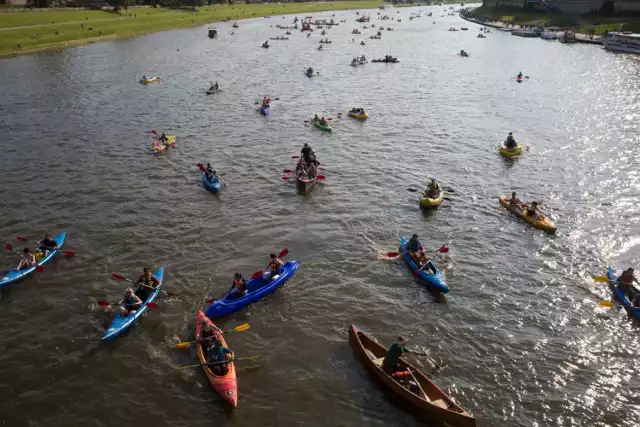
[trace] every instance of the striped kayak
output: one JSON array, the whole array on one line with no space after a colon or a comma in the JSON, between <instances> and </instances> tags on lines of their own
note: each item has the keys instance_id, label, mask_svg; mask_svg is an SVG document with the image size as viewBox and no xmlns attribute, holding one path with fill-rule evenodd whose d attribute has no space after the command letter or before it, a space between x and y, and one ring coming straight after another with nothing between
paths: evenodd
<instances>
[{"instance_id":1,"label":"striped kayak","mask_svg":"<svg viewBox=\"0 0 640 427\"><path fill-rule=\"evenodd\" d=\"M202 176L203 186L208 190L214 193L216 193L220 192L221 188L221 181L217 178L210 180L207 179L205 174L203 171Z\"/></svg>"},{"instance_id":2,"label":"striped kayak","mask_svg":"<svg viewBox=\"0 0 640 427\"><path fill-rule=\"evenodd\" d=\"M614 294L615 298L619 300L630 315L634 316L636 319L640 320L640 307L633 307L629 300L618 287L616 283L617 281L614 273L614 269L609 266L608 271L609 285L613 294Z\"/></svg>"},{"instance_id":3,"label":"striped kayak","mask_svg":"<svg viewBox=\"0 0 640 427\"><path fill-rule=\"evenodd\" d=\"M332 128L330 127L329 123L324 124L324 125L319 122L321 121L316 120L312 120L313 125L317 128L323 131L330 132L332 131Z\"/></svg>"},{"instance_id":4,"label":"striped kayak","mask_svg":"<svg viewBox=\"0 0 640 427\"><path fill-rule=\"evenodd\" d=\"M207 309L206 314L209 317L219 317L227 315L243 308L260 300L266 296L274 292L288 281L295 273L299 265L299 261L287 261L281 268L280 275L276 275L268 282L262 277L247 281L247 295L237 298L235 289L222 298L212 303Z\"/></svg>"},{"instance_id":5,"label":"striped kayak","mask_svg":"<svg viewBox=\"0 0 640 427\"><path fill-rule=\"evenodd\" d=\"M449 290L448 286L444 281L441 272L430 259L429 264L436 273L434 274L429 274L426 270L421 271L417 277L427 286L442 293L447 293ZM407 245L409 238L405 237L400 237L400 249L403 256L409 267L412 272L419 270L419 268L411 258L407 249Z\"/></svg>"},{"instance_id":6,"label":"striped kayak","mask_svg":"<svg viewBox=\"0 0 640 427\"><path fill-rule=\"evenodd\" d=\"M212 387L230 404L236 408L238 404L238 388L236 374L235 363L228 363L228 371L226 375L222 376L215 375L211 369L207 364L207 360L202 349L202 345L196 343L197 349L197 355L200 363ZM198 310L195 331L197 341L201 335L201 327L200 323L201 319L206 319L206 321L214 327L216 337L220 339L224 347L228 347L221 330L200 310Z\"/></svg>"},{"instance_id":7,"label":"striped kayak","mask_svg":"<svg viewBox=\"0 0 640 427\"><path fill-rule=\"evenodd\" d=\"M35 271L36 267L32 266L18 271L15 268L8 271L4 276L0 277L0 288L4 286L17 281L31 274ZM47 256L37 261L37 265L41 266L49 262L59 251L59 249L48 252L50 253ZM58 235L52 238L58 245L61 249L67 236L67 232L63 232Z\"/></svg>"},{"instance_id":8,"label":"striped kayak","mask_svg":"<svg viewBox=\"0 0 640 427\"><path fill-rule=\"evenodd\" d=\"M158 285L144 303L141 308L134 313L127 316L123 316L118 312L105 332L102 342L110 342L125 332L130 327L137 322L137 321L148 309L146 304L155 300L158 295L163 284L164 274L164 270L163 266L160 266L153 275L159 281Z\"/></svg>"}]
</instances>

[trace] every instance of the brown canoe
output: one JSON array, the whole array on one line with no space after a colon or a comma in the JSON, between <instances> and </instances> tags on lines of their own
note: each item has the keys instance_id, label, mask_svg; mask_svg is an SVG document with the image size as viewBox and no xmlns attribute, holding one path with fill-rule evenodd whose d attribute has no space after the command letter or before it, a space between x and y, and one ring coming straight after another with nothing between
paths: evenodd
<instances>
[{"instance_id":1,"label":"brown canoe","mask_svg":"<svg viewBox=\"0 0 640 427\"><path fill-rule=\"evenodd\" d=\"M401 358L400 367L410 370L412 375L398 378L410 379L417 383L419 389L417 393L411 391L382 370L382 362L388 350L362 332L352 324L349 333L349 343L356 357L361 361L374 377L380 381L390 393L397 397L417 417L432 424L456 427L475 427L476 423L474 417L453 401L450 397L418 370Z\"/></svg>"},{"instance_id":2,"label":"brown canoe","mask_svg":"<svg viewBox=\"0 0 640 427\"><path fill-rule=\"evenodd\" d=\"M297 190L302 193L305 193L313 187L316 181L316 178L297 178Z\"/></svg>"}]
</instances>

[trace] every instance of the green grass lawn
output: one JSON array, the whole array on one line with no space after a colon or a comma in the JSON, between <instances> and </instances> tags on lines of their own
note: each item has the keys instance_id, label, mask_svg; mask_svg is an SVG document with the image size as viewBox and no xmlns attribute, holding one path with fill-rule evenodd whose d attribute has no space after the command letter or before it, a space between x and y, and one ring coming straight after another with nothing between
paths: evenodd
<instances>
[{"instance_id":1,"label":"green grass lawn","mask_svg":"<svg viewBox=\"0 0 640 427\"><path fill-rule=\"evenodd\" d=\"M369 1L304 3L208 6L199 8L197 12L166 9L132 9L123 12L136 14L137 18L124 17L118 20L120 15L111 12L95 11L69 11L0 13L0 27L19 26L56 23L42 27L0 31L0 57L27 53L69 45L78 45L96 41L133 36L152 32L217 22L228 17L232 20L270 15L311 13L329 10L377 8L382 2L378 0ZM76 21L83 21L84 29L77 23L69 24ZM21 49L16 49L16 44L20 44ZM37 31L38 38L32 38ZM95 22L113 18L114 20Z\"/></svg>"}]
</instances>

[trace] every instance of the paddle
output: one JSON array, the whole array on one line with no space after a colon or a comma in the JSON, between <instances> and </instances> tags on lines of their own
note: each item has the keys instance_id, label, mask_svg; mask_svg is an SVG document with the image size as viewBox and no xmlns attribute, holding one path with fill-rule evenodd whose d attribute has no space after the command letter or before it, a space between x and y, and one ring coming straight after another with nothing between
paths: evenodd
<instances>
[{"instance_id":1,"label":"paddle","mask_svg":"<svg viewBox=\"0 0 640 427\"><path fill-rule=\"evenodd\" d=\"M609 278L607 276L599 275L593 275L593 279L597 282L602 283L607 283L609 282Z\"/></svg>"},{"instance_id":2,"label":"paddle","mask_svg":"<svg viewBox=\"0 0 640 427\"><path fill-rule=\"evenodd\" d=\"M11 251L15 253L20 256L23 260L26 260L23 255L14 249L12 245L7 243L6 248L9 251ZM35 271L38 272L43 272L44 270L44 268L36 263L35 266Z\"/></svg>"},{"instance_id":3,"label":"paddle","mask_svg":"<svg viewBox=\"0 0 640 427\"><path fill-rule=\"evenodd\" d=\"M316 179L322 181L326 179L327 178L323 175L318 175L317 174ZM290 179L290 177L286 176L283 176L281 179L285 181L291 180Z\"/></svg>"},{"instance_id":4,"label":"paddle","mask_svg":"<svg viewBox=\"0 0 640 427\"><path fill-rule=\"evenodd\" d=\"M64 254L66 256L75 256L75 251L69 250L62 251L61 249L58 249L50 247L44 247L48 250L58 250ZM24 242L28 244L29 240L20 236L16 236L18 241Z\"/></svg>"},{"instance_id":5,"label":"paddle","mask_svg":"<svg viewBox=\"0 0 640 427\"><path fill-rule=\"evenodd\" d=\"M234 328L230 330L224 331L221 332L225 334L233 332L240 332L248 330L250 326L247 322L243 324L239 325ZM198 342L200 342L197 340L193 340L195 341L177 343L175 347L181 349L188 348L192 345ZM205 340L200 340L200 341L204 341Z\"/></svg>"},{"instance_id":6,"label":"paddle","mask_svg":"<svg viewBox=\"0 0 640 427\"><path fill-rule=\"evenodd\" d=\"M445 253L449 252L449 249L444 243L439 249L434 251L435 252ZM397 252L388 252L387 255L388 257L393 258L397 257L400 254Z\"/></svg>"},{"instance_id":7,"label":"paddle","mask_svg":"<svg viewBox=\"0 0 640 427\"><path fill-rule=\"evenodd\" d=\"M133 280L127 278L123 276L116 273L112 273L112 277L117 278L115 279L131 282L133 283ZM169 296L176 296L177 294L173 292L168 292L161 289L160 290L160 291ZM157 289L150 286L141 283L140 285L143 286L147 287L151 289Z\"/></svg>"},{"instance_id":8,"label":"paddle","mask_svg":"<svg viewBox=\"0 0 640 427\"><path fill-rule=\"evenodd\" d=\"M599 303L600 306L602 307L611 308L615 307L615 304L610 301L602 300Z\"/></svg>"},{"instance_id":9,"label":"paddle","mask_svg":"<svg viewBox=\"0 0 640 427\"><path fill-rule=\"evenodd\" d=\"M283 169L283 173L287 174L295 172L292 170L285 169L284 171ZM321 171L325 171L325 168L322 168L318 167L317 170Z\"/></svg>"},{"instance_id":10,"label":"paddle","mask_svg":"<svg viewBox=\"0 0 640 427\"><path fill-rule=\"evenodd\" d=\"M246 357L236 358L224 361L214 362L210 363L206 363L206 366L210 366L227 363L233 363L244 360L248 360L255 359L263 356L259 355L256 355L254 356L248 356ZM195 364L193 365L188 365L177 368L180 369L184 369L202 366L199 364Z\"/></svg>"},{"instance_id":11,"label":"paddle","mask_svg":"<svg viewBox=\"0 0 640 427\"><path fill-rule=\"evenodd\" d=\"M418 277L421 272L429 265L429 261L425 262L425 264L413 273L413 277ZM450 250L444 244L441 248L436 251L436 253L441 252L441 253L445 253L449 251Z\"/></svg>"}]
</instances>

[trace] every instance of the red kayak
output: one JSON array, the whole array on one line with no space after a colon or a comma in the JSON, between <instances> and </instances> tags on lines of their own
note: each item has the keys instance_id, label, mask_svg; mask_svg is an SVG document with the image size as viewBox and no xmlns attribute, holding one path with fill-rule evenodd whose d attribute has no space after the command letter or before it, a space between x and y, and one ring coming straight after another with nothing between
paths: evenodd
<instances>
[{"instance_id":1,"label":"red kayak","mask_svg":"<svg viewBox=\"0 0 640 427\"><path fill-rule=\"evenodd\" d=\"M215 375L208 365L203 350L201 345L197 344L197 352L198 358L207 377L212 387L229 403L235 408L238 404L237 400L238 392L236 372L234 363L228 363L228 371L226 375L222 376ZM206 319L208 323L212 325L216 331L216 337L222 341L223 346L227 347L221 330L199 309L197 316L195 331L197 341L200 337L200 322L202 318Z\"/></svg>"}]
</instances>

